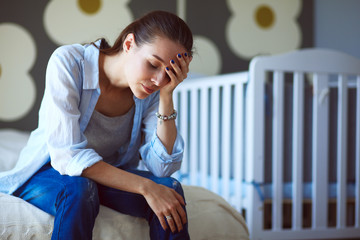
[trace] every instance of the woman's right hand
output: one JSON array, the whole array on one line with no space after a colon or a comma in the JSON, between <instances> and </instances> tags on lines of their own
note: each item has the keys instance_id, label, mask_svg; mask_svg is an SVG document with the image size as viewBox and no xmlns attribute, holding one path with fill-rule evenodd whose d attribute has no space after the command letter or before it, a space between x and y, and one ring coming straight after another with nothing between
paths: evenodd
<instances>
[{"instance_id":1,"label":"woman's right hand","mask_svg":"<svg viewBox=\"0 0 360 240\"><path fill-rule=\"evenodd\" d=\"M160 184L151 181L143 194L143 195L151 208L158 218L160 222L163 229L166 230L168 225L173 233L177 230L180 231L183 229L183 225L186 224L187 220L186 213L183 206L185 206L185 202L182 196L175 191L175 190ZM167 216L171 216L171 218L166 218Z\"/></svg>"},{"instance_id":2,"label":"woman's right hand","mask_svg":"<svg viewBox=\"0 0 360 240\"><path fill-rule=\"evenodd\" d=\"M102 161L100 161L83 171L82 176L89 178L103 185L114 188L143 195L149 205L158 218L164 231L169 226L172 232L183 230L183 226L187 221L186 213L183 207L185 204L183 197L173 189L157 183L149 179L138 176L137 175L112 166ZM167 216L171 216L172 219L165 220Z\"/></svg>"}]
</instances>

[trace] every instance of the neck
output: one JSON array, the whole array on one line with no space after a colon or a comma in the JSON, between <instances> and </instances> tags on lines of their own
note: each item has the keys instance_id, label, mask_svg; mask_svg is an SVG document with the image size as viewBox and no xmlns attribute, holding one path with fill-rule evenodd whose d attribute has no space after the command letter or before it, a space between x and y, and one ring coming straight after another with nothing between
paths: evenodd
<instances>
[{"instance_id":1,"label":"neck","mask_svg":"<svg viewBox=\"0 0 360 240\"><path fill-rule=\"evenodd\" d=\"M106 88L115 88L118 90L127 90L129 87L126 81L122 80L123 79L122 75L122 71L123 70L116 67L120 65L118 61L120 60L119 52L119 54L111 55L106 55L102 53L100 53L99 60L99 79L100 85L101 85Z\"/></svg>"}]
</instances>

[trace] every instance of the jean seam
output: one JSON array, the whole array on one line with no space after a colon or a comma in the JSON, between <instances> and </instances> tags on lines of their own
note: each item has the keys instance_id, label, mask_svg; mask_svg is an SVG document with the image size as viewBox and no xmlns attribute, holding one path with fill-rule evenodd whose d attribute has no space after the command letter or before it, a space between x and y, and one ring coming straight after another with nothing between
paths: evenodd
<instances>
[{"instance_id":1,"label":"jean seam","mask_svg":"<svg viewBox=\"0 0 360 240\"><path fill-rule=\"evenodd\" d=\"M64 194L65 198L64 196L65 199L64 200L63 209L61 213L61 217L59 219L58 234L57 239L59 239L60 233L60 229L61 225L60 222L62 222L64 214L64 212L66 208L66 206L65 206L67 203L68 194L67 189L65 184L60 184L63 185L64 189Z\"/></svg>"}]
</instances>

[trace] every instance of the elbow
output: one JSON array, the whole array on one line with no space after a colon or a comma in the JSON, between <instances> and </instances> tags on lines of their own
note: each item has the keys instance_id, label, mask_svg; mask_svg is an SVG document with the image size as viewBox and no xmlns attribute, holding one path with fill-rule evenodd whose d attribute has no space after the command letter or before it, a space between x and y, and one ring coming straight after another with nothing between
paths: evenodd
<instances>
[{"instance_id":1,"label":"elbow","mask_svg":"<svg viewBox=\"0 0 360 240\"><path fill-rule=\"evenodd\" d=\"M157 177L168 177L180 169L181 165L181 161L177 161L179 162L163 163L159 164L158 166L148 167L151 172Z\"/></svg>"}]
</instances>

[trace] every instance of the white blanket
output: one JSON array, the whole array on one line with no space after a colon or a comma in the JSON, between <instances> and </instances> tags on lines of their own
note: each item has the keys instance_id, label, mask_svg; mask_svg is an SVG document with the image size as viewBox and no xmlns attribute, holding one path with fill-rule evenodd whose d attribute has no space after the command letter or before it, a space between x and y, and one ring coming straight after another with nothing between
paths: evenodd
<instances>
[{"instance_id":1,"label":"white blanket","mask_svg":"<svg viewBox=\"0 0 360 240\"><path fill-rule=\"evenodd\" d=\"M233 208L221 197L201 187L189 186L183 186L187 203L190 238L194 240L215 240L249 239L248 229L242 215ZM53 226L53 216L48 214L26 202L16 197L0 193L0 239L50 239ZM93 239L111 240L122 239L149 239L149 228L147 222L143 219L122 214L115 211L104 206L101 206L99 215L96 220ZM12 168L15 164L17 160L19 152L26 142L28 137L28 133L7 129L0 130L0 171L4 171Z\"/></svg>"}]
</instances>

